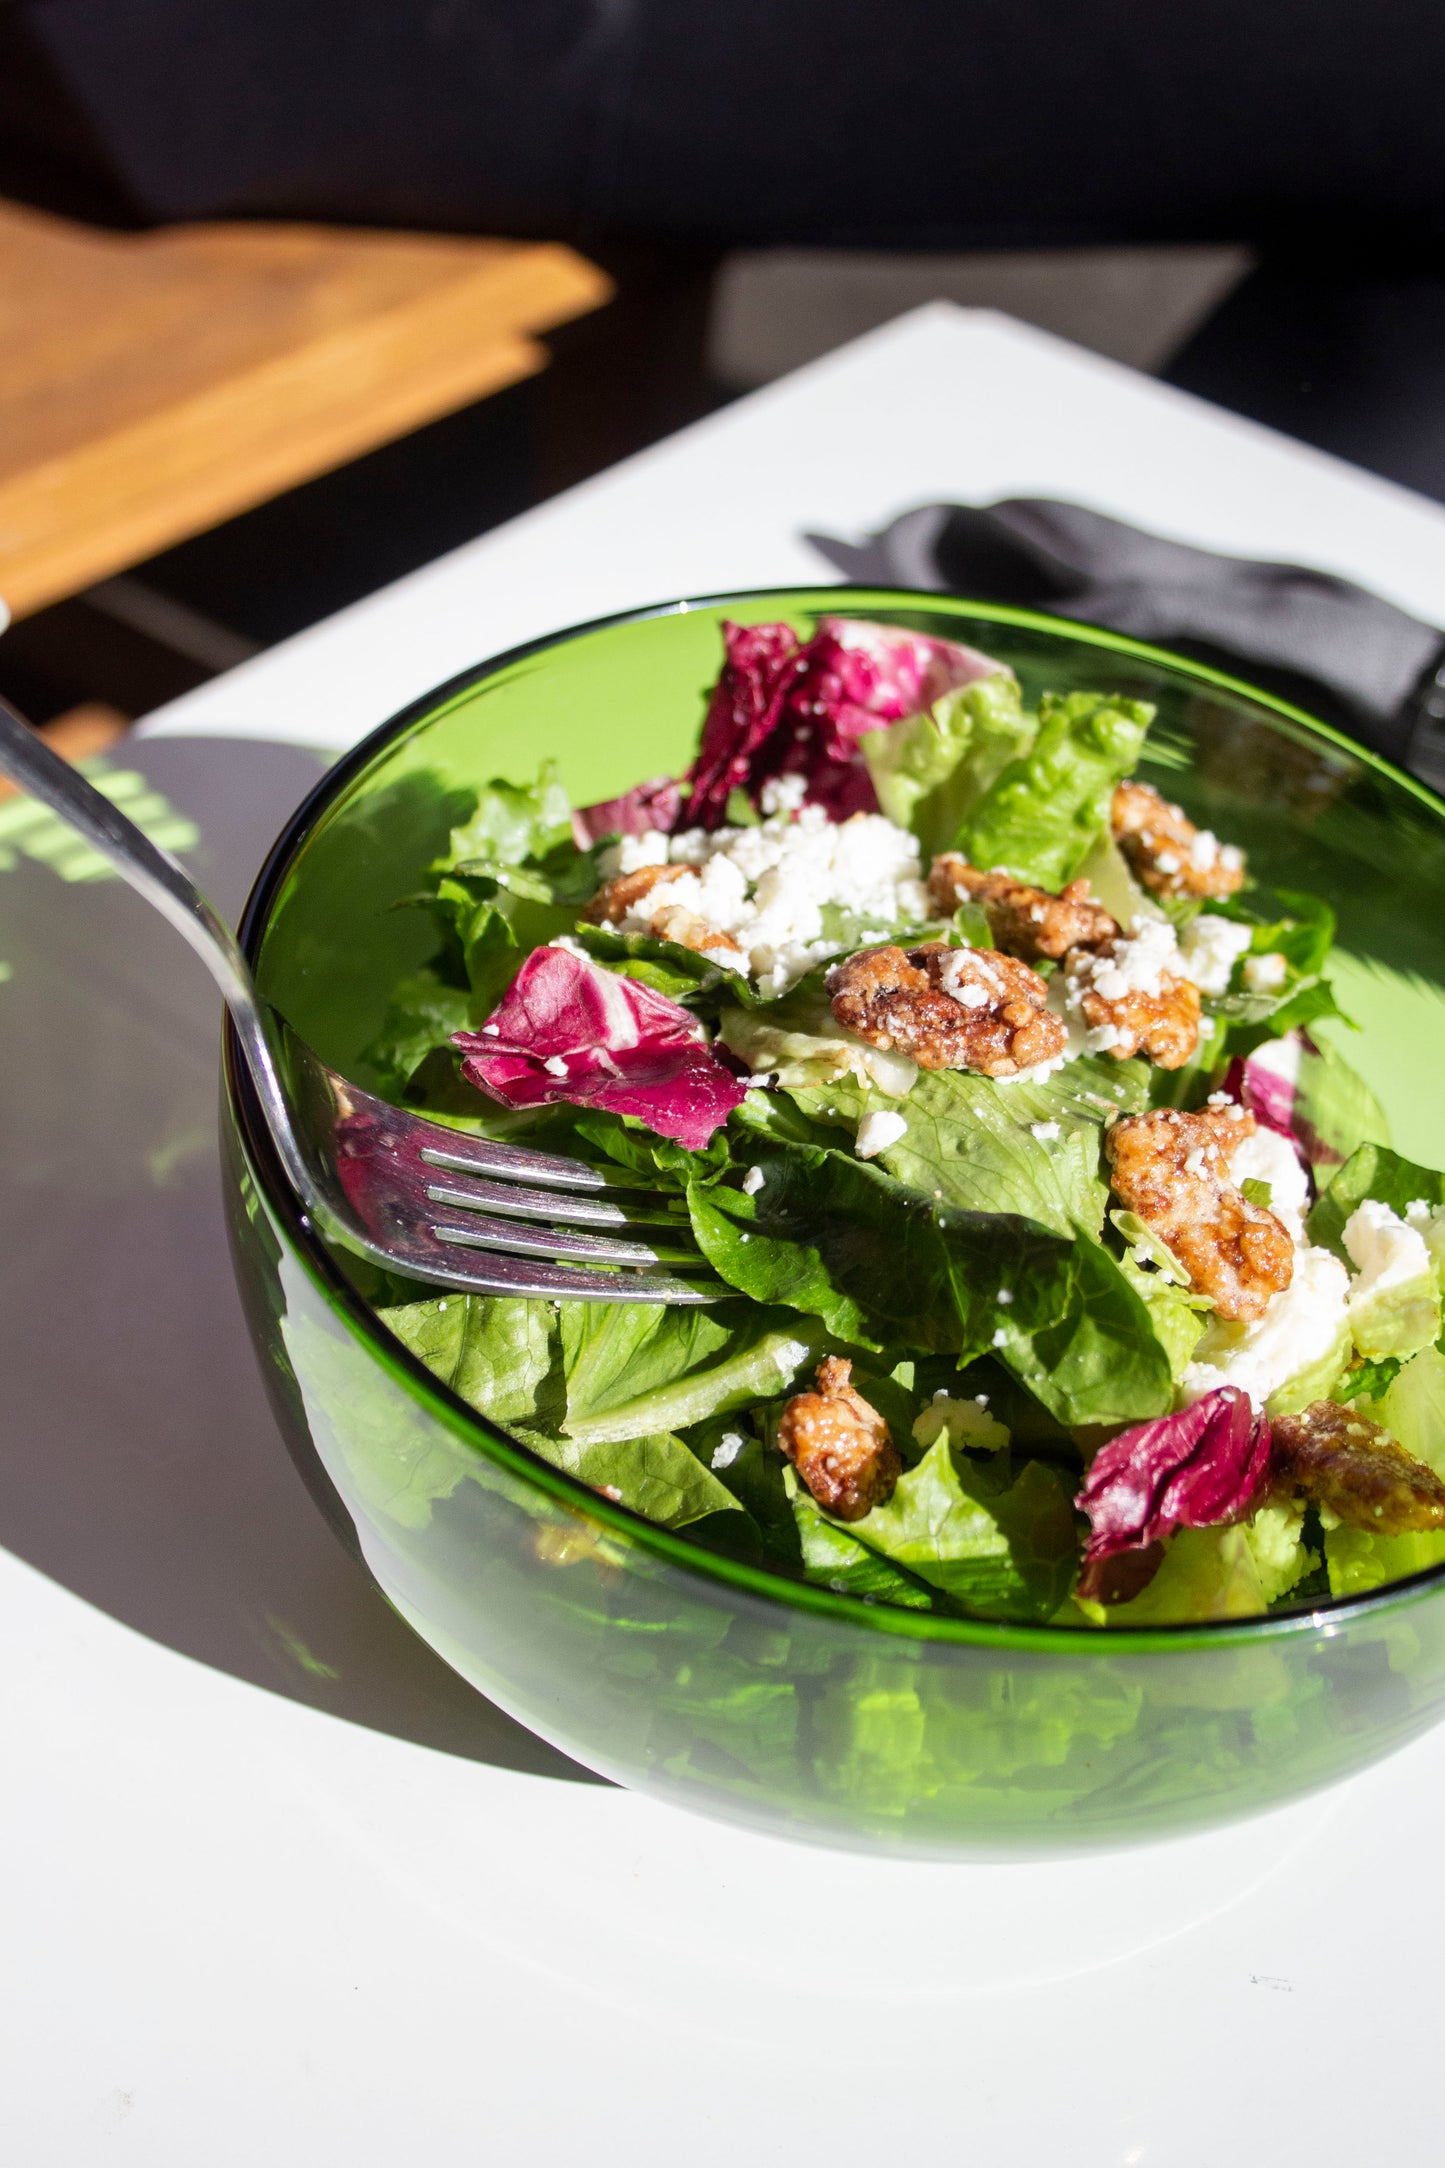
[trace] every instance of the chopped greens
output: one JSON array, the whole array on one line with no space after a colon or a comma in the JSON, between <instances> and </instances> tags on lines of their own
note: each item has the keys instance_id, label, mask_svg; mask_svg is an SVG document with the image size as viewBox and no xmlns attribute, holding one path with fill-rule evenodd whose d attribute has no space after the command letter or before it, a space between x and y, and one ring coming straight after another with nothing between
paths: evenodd
<instances>
[{"instance_id":1,"label":"chopped greens","mask_svg":"<svg viewBox=\"0 0 1445 2168\"><path fill-rule=\"evenodd\" d=\"M1011 671L948 641L830 618L809 642L787 627L731 628L697 764L597 807L574 809L550 763L529 783L494 778L465 803L420 892L396 900L435 927L435 953L396 984L367 1060L388 1096L448 1120L586 1159L623 1183L662 1256L720 1281L722 1296L696 1308L417 1292L377 1313L403 1347L475 1413L599 1494L698 1543L864 1602L959 1616L1120 1628L1239 1617L1361 1592L1445 1560L1445 1531L1425 1523L1388 1534L1296 1495L1272 1455L1271 1423L1352 1425L1410 1455L1422 1483L1445 1476L1445 1175L1397 1156L1371 1091L1312 1025L1339 1016L1327 978L1335 916L1320 897L1253 885L1239 857L1135 778L1152 709L1102 691L1046 693L1030 707ZM1239 1211L1294 1270L1244 1307L1198 1266L1196 1189L1202 1213ZM1111 1196L1118 1124L1194 1124L1149 1197ZM408 1526L449 1510L475 1462L460 1448L422 1455L381 1503ZM1193 970L1198 980L1161 1040L1120 1029ZM1015 1061L992 1029L1011 999L1050 1052ZM846 1010L832 972L871 956L879 1007ZM1074 944L1081 943L1106 1009L1083 1006ZM1114 793L1129 778L1147 813L1126 830ZM1083 895L1094 917L1054 939L1047 929Z\"/></svg>"}]
</instances>

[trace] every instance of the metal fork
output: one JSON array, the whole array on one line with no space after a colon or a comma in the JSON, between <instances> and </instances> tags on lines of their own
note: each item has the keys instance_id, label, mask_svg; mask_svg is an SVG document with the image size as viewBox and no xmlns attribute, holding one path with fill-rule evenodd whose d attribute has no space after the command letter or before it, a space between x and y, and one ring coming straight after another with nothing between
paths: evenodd
<instances>
[{"instance_id":1,"label":"metal fork","mask_svg":"<svg viewBox=\"0 0 1445 2168\"><path fill-rule=\"evenodd\" d=\"M577 1160L474 1137L399 1110L348 1082L325 1064L260 997L234 934L180 864L44 743L13 709L0 700L0 769L76 831L185 936L211 972L227 1004L264 1118L287 1177L319 1232L400 1275L452 1289L529 1297L681 1304L709 1303L727 1291L718 1281L648 1268L702 1264L685 1221L670 1217L665 1198L631 1195L626 1176Z\"/></svg>"}]
</instances>

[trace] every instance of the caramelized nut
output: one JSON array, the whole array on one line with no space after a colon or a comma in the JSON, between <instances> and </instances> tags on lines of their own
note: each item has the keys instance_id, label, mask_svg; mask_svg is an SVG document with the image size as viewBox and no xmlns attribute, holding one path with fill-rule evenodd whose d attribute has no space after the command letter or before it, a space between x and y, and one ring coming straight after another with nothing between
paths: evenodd
<instances>
[{"instance_id":1,"label":"caramelized nut","mask_svg":"<svg viewBox=\"0 0 1445 2168\"><path fill-rule=\"evenodd\" d=\"M1240 1109L1213 1108L1191 1114L1168 1110L1119 1119L1105 1136L1114 1194L1142 1218L1179 1261L1195 1290L1210 1297L1220 1318L1243 1322L1261 1317L1271 1297L1291 1284L1295 1244L1275 1214L1246 1200L1228 1173L1228 1153L1255 1129L1254 1116Z\"/></svg>"},{"instance_id":2,"label":"caramelized nut","mask_svg":"<svg viewBox=\"0 0 1445 2168\"><path fill-rule=\"evenodd\" d=\"M902 1468L885 1419L850 1384L852 1364L844 1358L825 1357L816 1367L816 1391L796 1395L785 1405L777 1441L813 1498L830 1513L846 1522L858 1520L891 1497Z\"/></svg>"}]
</instances>

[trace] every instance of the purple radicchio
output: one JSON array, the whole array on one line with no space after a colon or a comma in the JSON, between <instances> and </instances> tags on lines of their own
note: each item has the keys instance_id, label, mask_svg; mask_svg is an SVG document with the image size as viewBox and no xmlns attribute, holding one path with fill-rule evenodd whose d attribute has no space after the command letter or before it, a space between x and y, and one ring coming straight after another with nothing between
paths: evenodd
<instances>
[{"instance_id":1,"label":"purple radicchio","mask_svg":"<svg viewBox=\"0 0 1445 2168\"><path fill-rule=\"evenodd\" d=\"M948 692L1001 671L1004 666L969 647L902 629L840 618L823 618L813 639L802 644L787 624L723 625L726 660L710 701L697 759L689 773L690 792L679 822L711 829L723 823L730 791L741 788L756 804L764 784L784 774L804 777L807 802L820 805L835 821L878 806L860 744L863 735L922 713Z\"/></svg>"},{"instance_id":2,"label":"purple radicchio","mask_svg":"<svg viewBox=\"0 0 1445 2168\"><path fill-rule=\"evenodd\" d=\"M637 835L651 831L669 832L676 823L681 803L681 786L674 778L660 777L637 785L619 797L573 811L573 834L578 848L584 851L596 842L610 835Z\"/></svg>"},{"instance_id":3,"label":"purple radicchio","mask_svg":"<svg viewBox=\"0 0 1445 2168\"><path fill-rule=\"evenodd\" d=\"M1176 1529L1228 1525L1247 1518L1261 1498L1268 1476L1271 1442L1269 1421L1239 1388L1223 1386L1178 1413L1127 1428L1099 1450L1074 1503L1089 1519L1091 1532L1085 1546L1079 1594L1105 1602L1125 1600L1146 1585L1162 1554L1162 1544Z\"/></svg>"},{"instance_id":4,"label":"purple radicchio","mask_svg":"<svg viewBox=\"0 0 1445 2168\"><path fill-rule=\"evenodd\" d=\"M1347 1155L1321 1134L1304 1112L1310 1097L1302 1086L1307 1064L1319 1062L1318 1050L1303 1031L1293 1030L1277 1040L1265 1042L1252 1053L1231 1063L1222 1086L1226 1094L1254 1114L1259 1127L1273 1130L1289 1140L1302 1164L1310 1171L1340 1165Z\"/></svg>"},{"instance_id":5,"label":"purple radicchio","mask_svg":"<svg viewBox=\"0 0 1445 2168\"><path fill-rule=\"evenodd\" d=\"M466 1080L511 1107L524 1108L562 1102L594 1106L638 1118L656 1133L698 1151L745 1096L746 1087L706 1046L697 1020L677 1004L637 980L608 971L567 949L547 945L529 955L496 1010L479 1030L454 1033Z\"/></svg>"}]
</instances>

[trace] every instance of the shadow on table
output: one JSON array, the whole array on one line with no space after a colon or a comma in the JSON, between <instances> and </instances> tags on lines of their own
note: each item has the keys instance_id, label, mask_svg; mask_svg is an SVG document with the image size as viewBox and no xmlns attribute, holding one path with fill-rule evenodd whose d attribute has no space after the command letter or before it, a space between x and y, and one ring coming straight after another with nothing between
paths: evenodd
<instances>
[{"instance_id":1,"label":"shadow on table","mask_svg":"<svg viewBox=\"0 0 1445 2168\"><path fill-rule=\"evenodd\" d=\"M409 1630L339 1546L315 1509L276 1431L243 1324L224 1239L216 1155L218 1003L203 969L171 930L116 881L65 881L44 861L0 859L0 1541L30 1564L126 1624L186 1655L316 1708L426 1746L531 1774L599 1781L485 1701ZM189 863L218 904L234 918L272 837L320 771L317 757L289 747L203 739L156 740L133 745L123 757L203 830Z\"/></svg>"}]
</instances>

